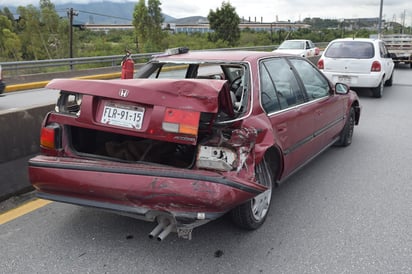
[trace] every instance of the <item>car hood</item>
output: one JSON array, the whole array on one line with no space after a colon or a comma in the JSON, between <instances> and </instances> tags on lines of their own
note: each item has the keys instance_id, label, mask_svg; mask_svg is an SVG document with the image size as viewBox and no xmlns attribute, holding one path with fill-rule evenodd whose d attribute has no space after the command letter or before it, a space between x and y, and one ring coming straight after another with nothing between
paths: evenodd
<instances>
[{"instance_id":1,"label":"car hood","mask_svg":"<svg viewBox=\"0 0 412 274\"><path fill-rule=\"evenodd\" d=\"M53 79L45 88L61 90L102 97L132 102L136 102L153 105L205 112L217 113L219 105L218 100L222 89L226 94L228 93L227 80L185 79L138 79L116 80L88 80L66 79Z\"/></svg>"}]
</instances>

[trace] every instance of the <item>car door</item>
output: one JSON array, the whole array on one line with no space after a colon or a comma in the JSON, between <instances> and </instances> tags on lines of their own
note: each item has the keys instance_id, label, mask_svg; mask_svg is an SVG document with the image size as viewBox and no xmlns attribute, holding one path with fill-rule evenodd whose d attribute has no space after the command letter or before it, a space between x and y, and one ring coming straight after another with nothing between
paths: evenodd
<instances>
[{"instance_id":1,"label":"car door","mask_svg":"<svg viewBox=\"0 0 412 274\"><path fill-rule=\"evenodd\" d=\"M305 96L301 86L298 82L290 64L283 58L272 58L261 61L260 68L260 96L261 104L267 115L273 128L274 142L282 151L284 159L284 171L282 175L284 177L290 174L296 169L307 161L314 153L311 143L314 129L313 112L313 106L305 103Z\"/></svg>"},{"instance_id":2,"label":"car door","mask_svg":"<svg viewBox=\"0 0 412 274\"><path fill-rule=\"evenodd\" d=\"M317 151L321 151L325 147L331 144L339 134L344 126L346 97L342 96L335 96L326 77L316 68L311 63L306 60L298 59L290 59L305 88L308 99L308 104L313 106L314 131L313 140L313 145Z\"/></svg>"},{"instance_id":3,"label":"car door","mask_svg":"<svg viewBox=\"0 0 412 274\"><path fill-rule=\"evenodd\" d=\"M315 55L315 49L313 44L309 41L305 41L306 55L306 57L310 57Z\"/></svg>"}]
</instances>

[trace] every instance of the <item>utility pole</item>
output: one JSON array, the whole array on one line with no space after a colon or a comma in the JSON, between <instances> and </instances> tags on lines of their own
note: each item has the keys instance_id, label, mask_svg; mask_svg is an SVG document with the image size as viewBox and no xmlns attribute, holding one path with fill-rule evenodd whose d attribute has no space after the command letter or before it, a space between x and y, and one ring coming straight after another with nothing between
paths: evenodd
<instances>
[{"instance_id":1,"label":"utility pole","mask_svg":"<svg viewBox=\"0 0 412 274\"><path fill-rule=\"evenodd\" d=\"M73 8L69 8L71 9L67 9L67 15L69 19L69 58L73 58L73 16L77 16L78 14L78 12L73 10ZM70 70L74 69L73 68L73 64L71 62L70 66Z\"/></svg>"},{"instance_id":2,"label":"utility pole","mask_svg":"<svg viewBox=\"0 0 412 274\"><path fill-rule=\"evenodd\" d=\"M382 18L383 4L383 0L380 0L380 12L379 16L378 29L378 39L380 39L382 34Z\"/></svg>"}]
</instances>

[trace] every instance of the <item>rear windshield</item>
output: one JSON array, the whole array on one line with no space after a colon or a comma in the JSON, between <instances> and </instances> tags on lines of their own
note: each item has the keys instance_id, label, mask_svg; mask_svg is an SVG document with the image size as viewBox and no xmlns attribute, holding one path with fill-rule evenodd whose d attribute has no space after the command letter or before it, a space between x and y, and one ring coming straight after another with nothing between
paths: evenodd
<instances>
[{"instance_id":1,"label":"rear windshield","mask_svg":"<svg viewBox=\"0 0 412 274\"><path fill-rule=\"evenodd\" d=\"M369 42L351 41L338 41L334 42L330 45L325 53L325 56L331 58L347 58L364 59L368 59L373 58L375 54L374 52L374 48L373 44Z\"/></svg>"}]
</instances>

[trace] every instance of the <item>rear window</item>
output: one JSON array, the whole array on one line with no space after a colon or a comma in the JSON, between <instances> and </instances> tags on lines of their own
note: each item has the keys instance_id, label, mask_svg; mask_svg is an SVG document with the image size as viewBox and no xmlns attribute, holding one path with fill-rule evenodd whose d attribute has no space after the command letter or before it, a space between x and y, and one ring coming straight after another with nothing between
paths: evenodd
<instances>
[{"instance_id":1,"label":"rear window","mask_svg":"<svg viewBox=\"0 0 412 274\"><path fill-rule=\"evenodd\" d=\"M364 59L368 59L373 58L375 54L374 50L374 46L372 42L349 41L338 41L334 42L330 45L325 53L325 56L331 58L347 58Z\"/></svg>"}]
</instances>

